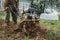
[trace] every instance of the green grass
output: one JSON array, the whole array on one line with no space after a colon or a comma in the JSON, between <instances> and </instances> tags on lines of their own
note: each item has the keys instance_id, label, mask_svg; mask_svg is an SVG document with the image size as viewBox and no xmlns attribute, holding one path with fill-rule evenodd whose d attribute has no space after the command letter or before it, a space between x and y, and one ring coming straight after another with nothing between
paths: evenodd
<instances>
[{"instance_id":1,"label":"green grass","mask_svg":"<svg viewBox=\"0 0 60 40\"><path fill-rule=\"evenodd\" d=\"M60 39L58 39L54 38L58 35L60 35L60 21L58 20L40 20L40 24L41 23L46 26L47 30L48 28L48 34L47 32L48 38L50 40L60 40Z\"/></svg>"},{"instance_id":2,"label":"green grass","mask_svg":"<svg viewBox=\"0 0 60 40\"><path fill-rule=\"evenodd\" d=\"M40 20L40 22L47 26L48 29L52 29L57 28L55 29L60 29L60 21L58 20Z\"/></svg>"},{"instance_id":3,"label":"green grass","mask_svg":"<svg viewBox=\"0 0 60 40\"><path fill-rule=\"evenodd\" d=\"M2 12L0 12L0 19L4 19L4 21L6 17L6 13ZM10 20L12 20L11 13L10 15Z\"/></svg>"},{"instance_id":4,"label":"green grass","mask_svg":"<svg viewBox=\"0 0 60 40\"><path fill-rule=\"evenodd\" d=\"M29 37L27 36L25 36L25 40L29 40Z\"/></svg>"},{"instance_id":5,"label":"green grass","mask_svg":"<svg viewBox=\"0 0 60 40\"><path fill-rule=\"evenodd\" d=\"M2 12L0 12L0 19L5 19L5 16L6 14Z\"/></svg>"}]
</instances>

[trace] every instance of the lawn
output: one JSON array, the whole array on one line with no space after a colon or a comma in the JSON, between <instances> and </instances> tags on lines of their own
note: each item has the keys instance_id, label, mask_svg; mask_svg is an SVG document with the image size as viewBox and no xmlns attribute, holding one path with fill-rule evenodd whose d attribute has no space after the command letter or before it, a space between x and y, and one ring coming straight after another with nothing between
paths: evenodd
<instances>
[{"instance_id":1,"label":"lawn","mask_svg":"<svg viewBox=\"0 0 60 40\"><path fill-rule=\"evenodd\" d=\"M44 25L44 27L45 27L48 29L48 33L46 33L50 36L48 38L51 40L56 40L54 39L59 40L60 40L60 39L56 39L55 36L60 35L60 21L58 20L45 20L41 19L40 22L40 23ZM5 15L7 14L0 12L0 19L5 19Z\"/></svg>"},{"instance_id":2,"label":"lawn","mask_svg":"<svg viewBox=\"0 0 60 40\"><path fill-rule=\"evenodd\" d=\"M60 21L58 20L45 20L41 19L40 22L41 23L44 25L46 25L44 26L48 29L48 33L46 33L50 36L48 36L49 40L60 40Z\"/></svg>"},{"instance_id":3,"label":"lawn","mask_svg":"<svg viewBox=\"0 0 60 40\"><path fill-rule=\"evenodd\" d=\"M40 20L40 22L44 24L46 26L48 27L46 28L53 30L51 29L57 28L55 29L60 29L60 21L58 20Z\"/></svg>"},{"instance_id":4,"label":"lawn","mask_svg":"<svg viewBox=\"0 0 60 40\"><path fill-rule=\"evenodd\" d=\"M53 30L60 31L60 21L58 20L45 20L41 19L40 22L42 24L46 26L48 30ZM0 19L5 19L6 14L2 12L0 12Z\"/></svg>"},{"instance_id":5,"label":"lawn","mask_svg":"<svg viewBox=\"0 0 60 40\"><path fill-rule=\"evenodd\" d=\"M5 19L5 16L6 14L2 12L0 12L0 19Z\"/></svg>"}]
</instances>

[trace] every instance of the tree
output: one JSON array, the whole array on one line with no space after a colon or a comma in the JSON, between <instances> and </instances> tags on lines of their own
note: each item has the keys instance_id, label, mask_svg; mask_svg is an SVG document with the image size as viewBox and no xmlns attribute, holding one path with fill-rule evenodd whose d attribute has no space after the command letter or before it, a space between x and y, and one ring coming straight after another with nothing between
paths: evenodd
<instances>
[{"instance_id":1,"label":"tree","mask_svg":"<svg viewBox=\"0 0 60 40\"><path fill-rule=\"evenodd\" d=\"M38 15L39 16L42 14L40 13L44 13L45 5L45 0L34 0L32 1L31 2L31 7L35 8L36 10L36 12Z\"/></svg>"},{"instance_id":2,"label":"tree","mask_svg":"<svg viewBox=\"0 0 60 40\"><path fill-rule=\"evenodd\" d=\"M41 15L41 13L44 13L45 8L51 7L52 8L58 8L56 9L60 10L60 0L31 0L31 7L35 8L38 15Z\"/></svg>"}]
</instances>

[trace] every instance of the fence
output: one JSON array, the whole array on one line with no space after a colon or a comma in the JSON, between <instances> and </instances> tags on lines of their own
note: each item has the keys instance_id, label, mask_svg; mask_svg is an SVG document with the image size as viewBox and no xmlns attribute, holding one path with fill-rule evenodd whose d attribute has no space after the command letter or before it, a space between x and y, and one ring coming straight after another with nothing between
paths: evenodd
<instances>
[{"instance_id":1,"label":"fence","mask_svg":"<svg viewBox=\"0 0 60 40\"><path fill-rule=\"evenodd\" d=\"M0 0L0 10L1 12L3 8L3 4L4 0Z\"/></svg>"},{"instance_id":2,"label":"fence","mask_svg":"<svg viewBox=\"0 0 60 40\"><path fill-rule=\"evenodd\" d=\"M19 1L19 10L23 11L21 10L23 10L23 5L24 7L24 9L29 8L30 4L30 2L27 2ZM3 7L4 3L3 5L4 1L5 0L0 0L0 11L2 11Z\"/></svg>"}]
</instances>

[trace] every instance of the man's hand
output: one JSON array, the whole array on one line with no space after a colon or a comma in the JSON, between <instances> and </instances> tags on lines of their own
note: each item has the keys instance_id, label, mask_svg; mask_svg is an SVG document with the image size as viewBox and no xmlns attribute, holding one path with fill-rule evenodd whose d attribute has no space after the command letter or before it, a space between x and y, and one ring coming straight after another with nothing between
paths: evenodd
<instances>
[{"instance_id":1,"label":"man's hand","mask_svg":"<svg viewBox=\"0 0 60 40\"><path fill-rule=\"evenodd\" d=\"M3 12L7 10L8 7L7 7L2 10Z\"/></svg>"}]
</instances>

